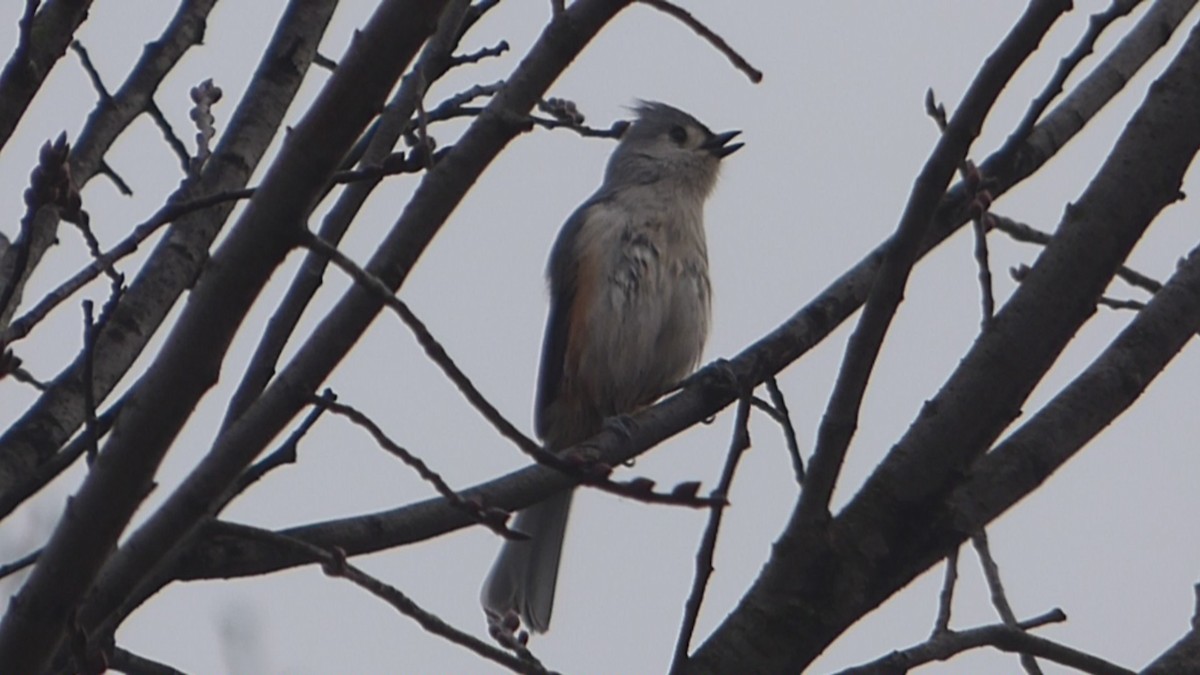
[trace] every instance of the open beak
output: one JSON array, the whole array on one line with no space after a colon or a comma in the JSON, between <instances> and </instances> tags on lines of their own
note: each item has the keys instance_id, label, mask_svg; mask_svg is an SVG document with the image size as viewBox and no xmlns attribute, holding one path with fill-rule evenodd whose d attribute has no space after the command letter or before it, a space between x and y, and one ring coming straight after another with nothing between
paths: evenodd
<instances>
[{"instance_id":1,"label":"open beak","mask_svg":"<svg viewBox=\"0 0 1200 675\"><path fill-rule=\"evenodd\" d=\"M723 158L743 147L744 143L737 143L729 144L730 141L741 133L740 129L716 134L712 136L699 146L719 159Z\"/></svg>"}]
</instances>

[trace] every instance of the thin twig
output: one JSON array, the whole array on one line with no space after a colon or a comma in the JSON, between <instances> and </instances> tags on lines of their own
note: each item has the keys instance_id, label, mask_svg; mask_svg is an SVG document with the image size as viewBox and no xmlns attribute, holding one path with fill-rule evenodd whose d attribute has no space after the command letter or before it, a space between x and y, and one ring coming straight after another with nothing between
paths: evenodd
<instances>
[{"instance_id":1,"label":"thin twig","mask_svg":"<svg viewBox=\"0 0 1200 675\"><path fill-rule=\"evenodd\" d=\"M452 56L449 63L450 67L454 67L463 65L476 63L487 58L497 57L507 52L510 48L509 44L506 40L502 40L492 47L483 47L472 53Z\"/></svg>"},{"instance_id":2,"label":"thin twig","mask_svg":"<svg viewBox=\"0 0 1200 675\"><path fill-rule=\"evenodd\" d=\"M759 83L763 78L763 73L749 64L747 60L739 54L720 36L702 23L686 10L666 0L639 0L643 3L678 19L699 35L708 41L732 62L734 66L746 74L753 83Z\"/></svg>"},{"instance_id":3,"label":"thin twig","mask_svg":"<svg viewBox=\"0 0 1200 675\"><path fill-rule=\"evenodd\" d=\"M331 71L337 70L337 62L333 59L324 55L318 52L314 55L313 64Z\"/></svg>"},{"instance_id":4,"label":"thin twig","mask_svg":"<svg viewBox=\"0 0 1200 675\"><path fill-rule=\"evenodd\" d=\"M1102 296L1097 300L1098 304L1114 309L1120 310L1122 309L1140 311L1146 307L1146 303L1139 301L1130 299L1122 300L1111 298L1107 296Z\"/></svg>"},{"instance_id":5,"label":"thin twig","mask_svg":"<svg viewBox=\"0 0 1200 675\"><path fill-rule=\"evenodd\" d=\"M992 602L1004 624L1014 628L1018 627L1018 622L1010 604L1000 576L999 568L990 551L986 531L982 529L972 537L972 541L980 560L982 569L990 591ZM1042 671L1033 656L1026 654L1021 654L1020 660L1025 670L1031 675L1041 675Z\"/></svg>"},{"instance_id":6,"label":"thin twig","mask_svg":"<svg viewBox=\"0 0 1200 675\"><path fill-rule=\"evenodd\" d=\"M336 401L336 396L332 390L327 388L314 402L312 409L301 423L278 448L269 453L261 460L250 466L238 477L225 502L227 504L274 468L296 462L298 444L326 410L329 402Z\"/></svg>"},{"instance_id":7,"label":"thin twig","mask_svg":"<svg viewBox=\"0 0 1200 675\"><path fill-rule=\"evenodd\" d=\"M49 385L36 377L22 366L16 365L6 364L7 374L11 375L15 380L23 384L29 385L40 392L44 392L49 389ZM8 359L16 358L8 355L12 353L7 351L5 355Z\"/></svg>"},{"instance_id":8,"label":"thin twig","mask_svg":"<svg viewBox=\"0 0 1200 675\"><path fill-rule=\"evenodd\" d=\"M73 40L69 46L77 55L88 77L102 102L107 102L111 101L111 95L107 88L104 84L100 75L94 64L90 59L90 55L84 46L77 40Z\"/></svg>"},{"instance_id":9,"label":"thin twig","mask_svg":"<svg viewBox=\"0 0 1200 675\"><path fill-rule=\"evenodd\" d=\"M165 141L179 160L183 171L187 173L192 160L191 156L184 143L175 132L172 126L154 100L150 99L146 106L146 111L159 128Z\"/></svg>"},{"instance_id":10,"label":"thin twig","mask_svg":"<svg viewBox=\"0 0 1200 675\"><path fill-rule=\"evenodd\" d=\"M775 377L770 377L765 382L774 408L778 411L780 418L780 424L783 429L788 450L792 459L796 480L799 485L803 485L805 474L804 463L799 448L798 441L794 425L791 420L785 397L779 387Z\"/></svg>"},{"instance_id":11,"label":"thin twig","mask_svg":"<svg viewBox=\"0 0 1200 675\"><path fill-rule=\"evenodd\" d=\"M751 404L749 392L739 400L734 422L733 434L720 480L711 496L715 503L710 512L708 523L696 554L695 574L690 592L685 604L685 611L675 646L670 673L676 675L682 673L687 664L689 648L709 580L713 571L713 561L723 513L736 468L743 454L750 446L748 423Z\"/></svg>"},{"instance_id":12,"label":"thin twig","mask_svg":"<svg viewBox=\"0 0 1200 675\"><path fill-rule=\"evenodd\" d=\"M953 599L958 577L958 548L954 548L946 558L945 562L946 566L942 588L939 595L938 611L931 637L935 637L941 634L949 632L949 628L952 612Z\"/></svg>"},{"instance_id":13,"label":"thin twig","mask_svg":"<svg viewBox=\"0 0 1200 675\"><path fill-rule=\"evenodd\" d=\"M1108 9L1089 18L1087 30L1072 51L1061 59L1055 72L1043 90L1031 102L1027 112L1007 139L999 152L1003 155L1010 158L1015 149L1025 142L1035 125L1053 100L1062 92L1065 82L1081 61L1093 52L1095 43L1104 30L1116 20L1132 11L1142 0L1114 0Z\"/></svg>"},{"instance_id":14,"label":"thin twig","mask_svg":"<svg viewBox=\"0 0 1200 675\"><path fill-rule=\"evenodd\" d=\"M72 223L81 234L92 258L97 261L102 255L99 241L90 227L90 220L87 216L85 211L80 210L78 215L82 217L73 218L68 221ZM111 280L118 281L123 283L124 277L111 264L107 265L100 264L104 272Z\"/></svg>"},{"instance_id":15,"label":"thin twig","mask_svg":"<svg viewBox=\"0 0 1200 675\"><path fill-rule=\"evenodd\" d=\"M542 127L548 129L568 129L574 131L582 137L591 138L620 138L629 125L629 121L623 120L615 121L610 127L606 128L593 127L582 124L533 115L512 116L515 123ZM464 106L431 111L429 115L430 120L442 121L460 117L474 117L483 113L485 108L478 106Z\"/></svg>"},{"instance_id":16,"label":"thin twig","mask_svg":"<svg viewBox=\"0 0 1200 675\"><path fill-rule=\"evenodd\" d=\"M137 251L140 244L162 227L190 213L233 201L248 199L255 194L257 186L216 193L192 200L168 203L147 220L135 227L131 233L107 251L97 257L88 265L48 294L25 314L13 321L0 337L0 343L9 344L23 338L54 309L101 273L113 268L115 263ZM374 180L384 177L419 171L418 163L400 153L391 156L378 166L337 172L331 179L335 184Z\"/></svg>"},{"instance_id":17,"label":"thin twig","mask_svg":"<svg viewBox=\"0 0 1200 675\"><path fill-rule=\"evenodd\" d=\"M30 566L36 562L41 553L41 547L14 561L0 566L0 580L13 574Z\"/></svg>"},{"instance_id":18,"label":"thin twig","mask_svg":"<svg viewBox=\"0 0 1200 675\"><path fill-rule=\"evenodd\" d=\"M221 523L222 528L248 538L264 541L277 546L294 549L320 562L323 570L327 575L346 579L386 602L402 614L414 620L427 631L466 648L483 657L519 673L545 674L549 671L526 649L522 654L514 655L494 647L450 625L439 617L423 609L398 589L381 581L353 565L346 558L345 552L338 548L326 549L286 535L250 526Z\"/></svg>"},{"instance_id":19,"label":"thin twig","mask_svg":"<svg viewBox=\"0 0 1200 675\"><path fill-rule=\"evenodd\" d=\"M101 159L98 168L99 173L109 179L123 196L133 196L133 190L125 180L108 164L106 160Z\"/></svg>"},{"instance_id":20,"label":"thin twig","mask_svg":"<svg viewBox=\"0 0 1200 675\"><path fill-rule=\"evenodd\" d=\"M973 255L976 261L978 271L977 275L981 296L981 330L985 331L990 327L995 311L995 305L992 274L990 268L987 238L987 212L992 200L990 193L983 186L983 178L974 162L968 158L964 158L959 167L959 172L963 179L971 202L968 208L971 213L974 239ZM944 105L935 102L933 90L929 89L926 95L925 105L927 114L933 118L942 133L946 132L948 123Z\"/></svg>"},{"instance_id":21,"label":"thin twig","mask_svg":"<svg viewBox=\"0 0 1200 675\"><path fill-rule=\"evenodd\" d=\"M1032 243L1044 246L1050 243L1052 236L1027 224L1019 222L1011 218L989 212L990 227L1005 233L1017 242ZM1123 265L1117 269L1116 275L1130 285L1147 291L1152 294L1161 290L1163 283Z\"/></svg>"},{"instance_id":22,"label":"thin twig","mask_svg":"<svg viewBox=\"0 0 1200 675\"><path fill-rule=\"evenodd\" d=\"M345 417L358 426L364 429L373 437L377 444L412 468L444 498L451 504L468 514L479 523L506 538L515 539L527 538L509 529L506 524L510 514L502 510L484 506L477 502L465 499L423 460L390 439L386 434L375 422L362 412L348 405L331 400L314 397L314 405L322 405L332 413Z\"/></svg>"},{"instance_id":23,"label":"thin twig","mask_svg":"<svg viewBox=\"0 0 1200 675\"><path fill-rule=\"evenodd\" d=\"M988 646L1023 655L1034 655L1069 667L1079 671L1096 675L1135 675L1132 671L1095 656L1037 636L1026 631L1039 626L1065 621L1066 615L1056 609L1042 616L1012 626L995 624L962 631L952 631L938 635L918 645L891 653L872 662L841 671L838 675L872 675L880 673L904 673L923 665L936 661L944 661L970 650Z\"/></svg>"},{"instance_id":24,"label":"thin twig","mask_svg":"<svg viewBox=\"0 0 1200 675\"><path fill-rule=\"evenodd\" d=\"M981 330L987 330L991 325L995 312L995 304L992 274L990 268L985 215L981 213L973 219L972 228L974 235L974 255L978 270L977 274L981 296Z\"/></svg>"}]
</instances>

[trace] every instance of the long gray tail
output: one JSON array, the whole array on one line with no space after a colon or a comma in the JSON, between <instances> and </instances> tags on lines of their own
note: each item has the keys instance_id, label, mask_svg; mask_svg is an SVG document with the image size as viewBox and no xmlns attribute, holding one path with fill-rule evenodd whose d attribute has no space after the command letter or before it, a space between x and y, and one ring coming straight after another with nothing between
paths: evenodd
<instances>
[{"instance_id":1,"label":"long gray tail","mask_svg":"<svg viewBox=\"0 0 1200 675\"><path fill-rule=\"evenodd\" d=\"M481 590L481 603L491 618L501 618L511 610L517 612L528 629L535 632L545 632L549 627L564 537L574 490L567 490L517 513L510 528L528 535L531 539L524 541L506 540Z\"/></svg>"}]
</instances>

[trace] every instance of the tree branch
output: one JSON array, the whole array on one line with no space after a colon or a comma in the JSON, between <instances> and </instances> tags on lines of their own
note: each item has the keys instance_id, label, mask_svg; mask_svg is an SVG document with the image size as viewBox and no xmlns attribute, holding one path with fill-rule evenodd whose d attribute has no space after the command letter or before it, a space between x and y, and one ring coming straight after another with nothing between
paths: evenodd
<instances>
[{"instance_id":1,"label":"tree branch","mask_svg":"<svg viewBox=\"0 0 1200 675\"><path fill-rule=\"evenodd\" d=\"M1189 117L1200 111L1200 30L1195 31L1149 93L1090 186L1071 209L1035 268L997 316L992 330L982 334L947 382L829 528L828 537L816 537L794 517L773 549L775 554L742 602L692 658L698 672L720 672L754 655L775 654L765 670L801 668L847 626L937 560L966 536L961 530L934 527L937 505L1018 413L1022 402L1081 324L1095 311L1095 303L1120 263L1154 217L1178 197L1180 181L1200 145L1200 127ZM830 542L855 541L868 536L872 546L848 560L830 561ZM847 597L833 594L854 579L872 579L871 585ZM804 607L824 607L819 622Z\"/></svg>"},{"instance_id":2,"label":"tree branch","mask_svg":"<svg viewBox=\"0 0 1200 675\"><path fill-rule=\"evenodd\" d=\"M994 102L1016 70L1037 47L1044 35L1060 16L1070 9L1070 3L1063 0L1034 1L995 51L989 56L948 123L931 156L920 173L895 233L889 242L882 265L871 288L858 325L850 338L833 392L819 428L816 445L798 507L797 518L815 525L828 519L828 505L857 422L861 401L881 345L900 302L912 267L919 258L921 242L925 239L940 199L982 125Z\"/></svg>"},{"instance_id":3,"label":"tree branch","mask_svg":"<svg viewBox=\"0 0 1200 675\"><path fill-rule=\"evenodd\" d=\"M1092 675L1133 675L1134 672L1097 657L1031 634L1026 630L1037 625L1065 620L1066 616L1058 609L1048 615L1017 625L998 624L966 630L941 633L919 645L895 652L870 663L841 671L838 675L860 675L901 674L934 661L945 661L964 652L988 646L1030 657L1038 656Z\"/></svg>"},{"instance_id":4,"label":"tree branch","mask_svg":"<svg viewBox=\"0 0 1200 675\"><path fill-rule=\"evenodd\" d=\"M31 18L30 13L40 3L26 0L26 12L21 22L20 38L16 49L0 74L0 148L4 147L33 98L54 66L65 53L73 38L74 33L86 18L92 0L58 0L47 4Z\"/></svg>"}]
</instances>

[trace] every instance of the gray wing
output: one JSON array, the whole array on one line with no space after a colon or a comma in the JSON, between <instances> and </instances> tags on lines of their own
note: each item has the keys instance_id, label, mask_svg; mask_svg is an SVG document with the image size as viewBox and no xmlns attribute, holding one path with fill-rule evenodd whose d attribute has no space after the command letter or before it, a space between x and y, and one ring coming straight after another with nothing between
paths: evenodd
<instances>
[{"instance_id":1,"label":"gray wing","mask_svg":"<svg viewBox=\"0 0 1200 675\"><path fill-rule=\"evenodd\" d=\"M571 311L575 298L578 280L578 263L576 259L575 244L578 233L586 219L588 210L598 202L597 197L593 197L579 207L568 219L561 229L552 248L547 271L550 294L550 308L544 335L535 404L535 430L539 437L545 438L550 422L547 416L548 409L560 394L571 318Z\"/></svg>"}]
</instances>

